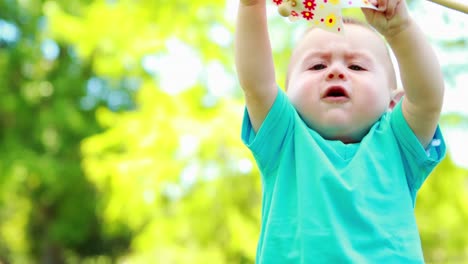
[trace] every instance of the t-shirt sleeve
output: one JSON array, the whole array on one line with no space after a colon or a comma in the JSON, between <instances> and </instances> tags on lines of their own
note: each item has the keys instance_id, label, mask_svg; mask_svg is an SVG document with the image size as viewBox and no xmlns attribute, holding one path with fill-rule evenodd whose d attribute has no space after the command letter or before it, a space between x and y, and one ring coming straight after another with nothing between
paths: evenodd
<instances>
[{"instance_id":1,"label":"t-shirt sleeve","mask_svg":"<svg viewBox=\"0 0 468 264\"><path fill-rule=\"evenodd\" d=\"M400 146L403 161L405 165L406 176L413 198L415 197L417 192L427 177L439 162L445 157L446 151L446 147L444 139L439 126L436 129L431 143L425 150L403 116L401 105L402 100L395 106L391 116L391 125L394 133Z\"/></svg>"},{"instance_id":2,"label":"t-shirt sleeve","mask_svg":"<svg viewBox=\"0 0 468 264\"><path fill-rule=\"evenodd\" d=\"M243 119L241 136L244 143L251 151L261 171L265 172L274 169L281 152L282 146L287 137L287 135L292 129L295 110L282 90L278 88L279 90L276 98L265 119L256 134L253 128L246 108L244 111L244 115Z\"/></svg>"}]
</instances>

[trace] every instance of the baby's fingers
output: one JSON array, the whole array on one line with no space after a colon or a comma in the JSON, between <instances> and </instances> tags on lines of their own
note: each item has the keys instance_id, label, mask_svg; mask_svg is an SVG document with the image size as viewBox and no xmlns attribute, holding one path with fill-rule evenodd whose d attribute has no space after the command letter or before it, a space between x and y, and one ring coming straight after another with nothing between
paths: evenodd
<instances>
[{"instance_id":1,"label":"baby's fingers","mask_svg":"<svg viewBox=\"0 0 468 264\"><path fill-rule=\"evenodd\" d=\"M361 8L361 10L365 17L367 21L372 21L374 17L376 12L378 12L378 11L368 8Z\"/></svg>"},{"instance_id":2,"label":"baby's fingers","mask_svg":"<svg viewBox=\"0 0 468 264\"><path fill-rule=\"evenodd\" d=\"M376 6L378 11L385 12L387 8L387 0L371 0L371 3L375 6Z\"/></svg>"},{"instance_id":3,"label":"baby's fingers","mask_svg":"<svg viewBox=\"0 0 468 264\"><path fill-rule=\"evenodd\" d=\"M387 7L385 13L387 19L391 18L395 15L397 6L399 4L399 0L388 0L387 5Z\"/></svg>"}]
</instances>

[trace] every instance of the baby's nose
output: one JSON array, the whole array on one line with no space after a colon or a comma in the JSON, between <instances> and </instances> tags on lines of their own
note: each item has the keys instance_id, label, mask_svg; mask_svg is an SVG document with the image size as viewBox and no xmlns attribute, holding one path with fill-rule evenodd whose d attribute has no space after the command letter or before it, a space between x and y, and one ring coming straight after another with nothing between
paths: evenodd
<instances>
[{"instance_id":1,"label":"baby's nose","mask_svg":"<svg viewBox=\"0 0 468 264\"><path fill-rule=\"evenodd\" d=\"M329 79L331 79L335 78L336 75L339 79L344 79L344 74L341 73L339 74L330 73L328 76Z\"/></svg>"}]
</instances>

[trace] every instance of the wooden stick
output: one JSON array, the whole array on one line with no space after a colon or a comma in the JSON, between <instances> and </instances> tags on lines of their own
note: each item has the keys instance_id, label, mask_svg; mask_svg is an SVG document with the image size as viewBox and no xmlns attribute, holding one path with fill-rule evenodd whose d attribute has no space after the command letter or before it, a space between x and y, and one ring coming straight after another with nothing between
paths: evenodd
<instances>
[{"instance_id":1,"label":"wooden stick","mask_svg":"<svg viewBox=\"0 0 468 264\"><path fill-rule=\"evenodd\" d=\"M461 2L463 1L465 2L466 0L427 0L435 3L452 9L468 14L468 3L463 3Z\"/></svg>"}]
</instances>

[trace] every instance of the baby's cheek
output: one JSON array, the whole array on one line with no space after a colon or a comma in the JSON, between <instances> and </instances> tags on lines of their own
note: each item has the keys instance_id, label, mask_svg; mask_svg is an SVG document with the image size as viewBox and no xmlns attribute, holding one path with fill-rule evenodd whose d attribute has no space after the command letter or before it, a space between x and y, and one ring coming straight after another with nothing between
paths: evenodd
<instances>
[{"instance_id":1,"label":"baby's cheek","mask_svg":"<svg viewBox=\"0 0 468 264\"><path fill-rule=\"evenodd\" d=\"M357 100L359 101L358 106L359 111L362 115L367 116L372 118L378 116L382 114L386 111L388 107L389 101L382 98L382 96L377 94L372 91L368 91L367 95L363 95Z\"/></svg>"},{"instance_id":2,"label":"baby's cheek","mask_svg":"<svg viewBox=\"0 0 468 264\"><path fill-rule=\"evenodd\" d=\"M388 105L390 97L390 94L387 92L383 91L380 89L368 89L368 95L366 99L367 101L366 103L370 105L372 105L376 107L385 107Z\"/></svg>"},{"instance_id":3,"label":"baby's cheek","mask_svg":"<svg viewBox=\"0 0 468 264\"><path fill-rule=\"evenodd\" d=\"M287 92L287 94L289 98L293 105L297 108L302 108L309 103L310 99L310 91L303 89L295 87L290 87L290 88Z\"/></svg>"},{"instance_id":4,"label":"baby's cheek","mask_svg":"<svg viewBox=\"0 0 468 264\"><path fill-rule=\"evenodd\" d=\"M304 120L304 121L309 120L313 117L317 110L316 108L317 104L312 102L312 100L308 100L307 95L306 93L296 93L298 94L290 95L289 98L291 102L294 107Z\"/></svg>"}]
</instances>

